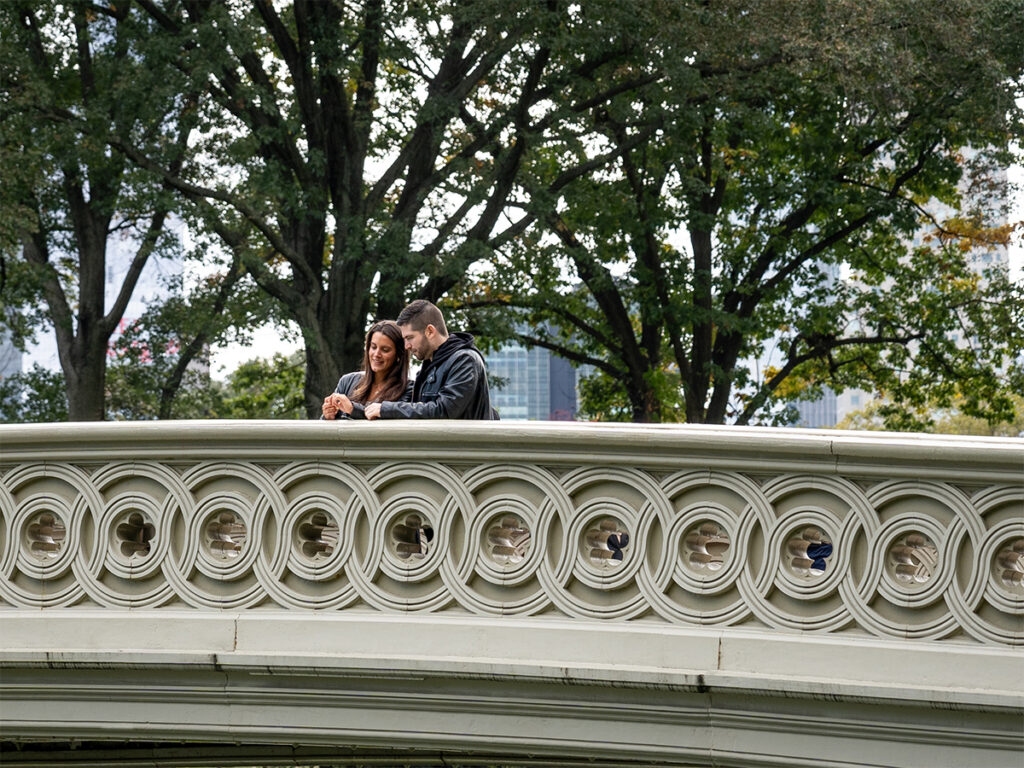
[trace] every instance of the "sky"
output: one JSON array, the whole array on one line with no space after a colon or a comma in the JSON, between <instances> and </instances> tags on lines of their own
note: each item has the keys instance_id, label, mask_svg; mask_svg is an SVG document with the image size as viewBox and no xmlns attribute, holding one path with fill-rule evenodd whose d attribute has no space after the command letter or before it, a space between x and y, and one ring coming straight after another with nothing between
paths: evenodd
<instances>
[{"instance_id":1,"label":"sky","mask_svg":"<svg viewBox=\"0 0 1024 768\"><path fill-rule=\"evenodd\" d=\"M271 358L275 353L290 354L300 349L302 345L297 338L292 341L288 340L279 328L269 326L254 331L251 345L232 344L224 347L215 347L211 349L211 377L222 380L243 363L255 358Z\"/></svg>"}]
</instances>

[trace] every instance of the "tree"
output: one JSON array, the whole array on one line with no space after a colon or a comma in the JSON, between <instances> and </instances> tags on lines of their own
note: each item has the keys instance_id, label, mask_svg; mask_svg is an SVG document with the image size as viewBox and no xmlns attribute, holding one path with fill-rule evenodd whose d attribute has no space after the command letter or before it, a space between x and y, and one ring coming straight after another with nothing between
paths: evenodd
<instances>
[{"instance_id":1,"label":"tree","mask_svg":"<svg viewBox=\"0 0 1024 768\"><path fill-rule=\"evenodd\" d=\"M471 2L297 1L282 4L263 0L220 2L138 0L137 7L160 28L150 41L158 61L167 50L176 50L173 65L201 97L196 164L175 168L120 132L109 135L107 143L192 201L208 228L232 247L254 233L260 243L244 264L257 283L279 302L301 330L305 348L305 404L312 416L341 373L358 366L368 317L394 317L409 297L438 299L460 282L470 268L527 225L524 159L554 137L574 133L581 115L620 92L643 85L650 73L620 65L652 36L662 3L475 0ZM571 158L545 184L553 192L609 161L608 152Z\"/></svg>"},{"instance_id":2,"label":"tree","mask_svg":"<svg viewBox=\"0 0 1024 768\"><path fill-rule=\"evenodd\" d=\"M510 331L525 343L539 345L597 370L597 380L585 386L584 410L641 421L737 422L771 421L781 401L809 386L872 388L906 404L959 401L964 413L999 418L1013 413L1009 392L1021 390L1024 311L1021 288L997 270L980 277L967 264L969 248L1008 241L1012 227L1000 227L964 200L963 185L991 180L992 168L1010 163L1010 140L1022 136L1019 98L1024 67L1024 5L1018 0L919 2L887 0L875 3L679 3L660 23L659 58L634 62L659 77L592 111L585 135L533 157L538 190L562 168L597 150L617 159L604 172L576 178L556 195L533 195L534 225L504 249L491 272L460 297L467 308L499 308ZM936 217L926 201L939 200L954 213ZM927 228L931 242L913 242Z\"/></svg>"},{"instance_id":3,"label":"tree","mask_svg":"<svg viewBox=\"0 0 1024 768\"><path fill-rule=\"evenodd\" d=\"M874 430L921 431L943 434L1013 437L1024 437L1024 396L1010 395L1016 412L1012 421L991 422L981 418L966 415L961 408L959 399L953 401L950 407L926 407L909 414L888 402L877 400L871 402L865 407L849 414L835 426L839 429L854 430Z\"/></svg>"},{"instance_id":4,"label":"tree","mask_svg":"<svg viewBox=\"0 0 1024 768\"><path fill-rule=\"evenodd\" d=\"M66 421L68 417L66 392L63 376L58 372L47 370L36 364L30 370L0 380L0 422L5 423L43 422Z\"/></svg>"},{"instance_id":5,"label":"tree","mask_svg":"<svg viewBox=\"0 0 1024 768\"><path fill-rule=\"evenodd\" d=\"M299 352L287 357L277 353L270 360L254 359L246 362L230 375L222 393L217 410L217 417L239 419L301 419L306 417L301 385L305 377L303 368L304 354Z\"/></svg>"},{"instance_id":6,"label":"tree","mask_svg":"<svg viewBox=\"0 0 1024 768\"><path fill-rule=\"evenodd\" d=\"M186 293L179 277L170 296L149 308L112 343L107 402L108 417L118 419L214 418L222 402L220 390L210 382L208 351L211 344L247 340L250 331L274 317L275 309L270 300L242 271L240 253L236 252L224 271L213 271ZM209 254L203 242L198 248Z\"/></svg>"},{"instance_id":7,"label":"tree","mask_svg":"<svg viewBox=\"0 0 1024 768\"><path fill-rule=\"evenodd\" d=\"M167 226L174 205L160 179L139 170L107 146L102 137L113 130L157 154L172 168L179 168L185 157L191 125L189 97L143 63L132 43L146 36L126 1L98 5L80 0L67 3L8 2L0 4L2 90L0 166L4 180L4 200L0 208L0 287L3 293L3 320L22 344L41 322L53 327L67 391L68 417L72 420L103 419L107 350L147 262L175 247ZM116 295L107 303L105 280L108 252L116 244L132 252L131 263Z\"/></svg>"}]
</instances>

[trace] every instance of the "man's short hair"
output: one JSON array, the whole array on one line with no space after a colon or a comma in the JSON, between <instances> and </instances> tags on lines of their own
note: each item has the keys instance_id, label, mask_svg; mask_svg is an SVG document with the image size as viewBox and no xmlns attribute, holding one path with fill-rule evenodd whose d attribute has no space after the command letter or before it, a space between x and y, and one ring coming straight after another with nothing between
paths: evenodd
<instances>
[{"instance_id":1,"label":"man's short hair","mask_svg":"<svg viewBox=\"0 0 1024 768\"><path fill-rule=\"evenodd\" d=\"M405 307L397 317L396 322L399 326L408 326L418 332L423 332L428 325L433 325L443 337L447 337L448 333L443 316L439 308L429 301L421 299L412 302Z\"/></svg>"}]
</instances>

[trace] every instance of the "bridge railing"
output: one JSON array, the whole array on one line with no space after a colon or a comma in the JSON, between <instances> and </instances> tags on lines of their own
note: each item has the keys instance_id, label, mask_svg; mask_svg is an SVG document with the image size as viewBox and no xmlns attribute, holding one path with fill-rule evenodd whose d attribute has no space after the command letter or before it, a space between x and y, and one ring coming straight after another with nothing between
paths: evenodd
<instances>
[{"instance_id":1,"label":"bridge railing","mask_svg":"<svg viewBox=\"0 0 1024 768\"><path fill-rule=\"evenodd\" d=\"M9 608L45 609L95 606L111 609L265 610L474 615L749 629L1008 646L1024 643L1024 442L1017 440L735 428L577 424L174 422L168 423L0 426L0 600Z\"/></svg>"},{"instance_id":2,"label":"bridge railing","mask_svg":"<svg viewBox=\"0 0 1024 768\"><path fill-rule=\"evenodd\" d=\"M236 764L615 766L864 766L1011 765L1021 755L1024 663L1024 441L759 429L580 424L183 422L0 426L0 762L15 768L45 765Z\"/></svg>"}]
</instances>

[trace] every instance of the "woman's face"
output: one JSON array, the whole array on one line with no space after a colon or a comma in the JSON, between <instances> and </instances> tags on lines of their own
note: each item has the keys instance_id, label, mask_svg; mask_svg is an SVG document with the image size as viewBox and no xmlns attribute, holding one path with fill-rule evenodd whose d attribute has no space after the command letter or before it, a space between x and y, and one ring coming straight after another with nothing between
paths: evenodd
<instances>
[{"instance_id":1,"label":"woman's face","mask_svg":"<svg viewBox=\"0 0 1024 768\"><path fill-rule=\"evenodd\" d=\"M397 353L396 346L388 336L380 332L376 332L371 335L369 350L369 361L371 370L375 373L386 373L395 362Z\"/></svg>"}]
</instances>

